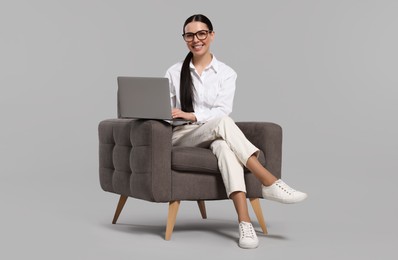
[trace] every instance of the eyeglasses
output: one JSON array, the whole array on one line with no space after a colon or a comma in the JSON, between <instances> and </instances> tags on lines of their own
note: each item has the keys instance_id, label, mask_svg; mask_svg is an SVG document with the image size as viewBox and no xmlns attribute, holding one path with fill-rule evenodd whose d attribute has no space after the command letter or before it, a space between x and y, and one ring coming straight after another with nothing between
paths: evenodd
<instances>
[{"instance_id":1,"label":"eyeglasses","mask_svg":"<svg viewBox=\"0 0 398 260\"><path fill-rule=\"evenodd\" d=\"M195 36L200 40L205 40L207 38L208 34L212 32L211 30L201 30L194 33L192 33L190 32L182 34L183 38L186 42L190 42L193 41Z\"/></svg>"}]
</instances>

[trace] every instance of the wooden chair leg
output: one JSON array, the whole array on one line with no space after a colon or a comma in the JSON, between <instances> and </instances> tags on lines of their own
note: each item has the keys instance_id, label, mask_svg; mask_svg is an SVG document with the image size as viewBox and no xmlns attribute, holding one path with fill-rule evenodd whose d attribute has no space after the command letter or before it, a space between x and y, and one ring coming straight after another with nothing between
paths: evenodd
<instances>
[{"instance_id":1,"label":"wooden chair leg","mask_svg":"<svg viewBox=\"0 0 398 260\"><path fill-rule=\"evenodd\" d=\"M199 200L197 201L199 208L200 212L203 219L207 219L206 209L205 205L205 201L203 200Z\"/></svg>"},{"instance_id":2,"label":"wooden chair leg","mask_svg":"<svg viewBox=\"0 0 398 260\"><path fill-rule=\"evenodd\" d=\"M259 198L250 198L250 201L253 209L264 234L268 234L265 221L263 215L260 203Z\"/></svg>"},{"instance_id":3,"label":"wooden chair leg","mask_svg":"<svg viewBox=\"0 0 398 260\"><path fill-rule=\"evenodd\" d=\"M118 203L117 208L115 212L114 218L113 219L112 224L116 224L118 218L125 204L128 197L123 195L121 195Z\"/></svg>"},{"instance_id":4,"label":"wooden chair leg","mask_svg":"<svg viewBox=\"0 0 398 260\"><path fill-rule=\"evenodd\" d=\"M165 236L165 240L170 240L174 227L176 220L177 215L180 203L180 201L170 201L169 204L168 216L166 230Z\"/></svg>"}]
</instances>

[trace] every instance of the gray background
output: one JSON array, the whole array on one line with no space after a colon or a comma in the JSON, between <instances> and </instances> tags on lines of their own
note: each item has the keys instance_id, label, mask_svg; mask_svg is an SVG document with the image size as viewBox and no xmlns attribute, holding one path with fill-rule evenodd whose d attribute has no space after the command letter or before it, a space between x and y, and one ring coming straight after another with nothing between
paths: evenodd
<instances>
[{"instance_id":1,"label":"gray background","mask_svg":"<svg viewBox=\"0 0 398 260\"><path fill-rule=\"evenodd\" d=\"M0 149L1 170L0 189L1 211L0 219L1 259L20 259L29 257L47 259L133 259L139 256L173 259L251 258L284 259L291 257L303 259L392 259L397 241L397 171L398 53L398 1L346 1L206 1L14 1L0 0L0 116L1 120ZM254 251L238 249L236 216L231 201L207 202L209 220L201 220L195 202L182 202L172 240L163 241L168 204L158 204L132 199L128 201L117 225L110 225L118 196L101 190L98 178L98 147L97 126L101 120L116 117L116 76L163 76L168 67L185 57L187 49L181 38L182 23L193 13L204 13L212 20L217 35L212 49L216 57L235 69L238 74L237 90L232 117L237 121L272 121L280 124L284 129L283 172L285 181L309 193L309 199L301 204L288 206L261 200L270 235L260 237L260 247Z\"/></svg>"}]
</instances>

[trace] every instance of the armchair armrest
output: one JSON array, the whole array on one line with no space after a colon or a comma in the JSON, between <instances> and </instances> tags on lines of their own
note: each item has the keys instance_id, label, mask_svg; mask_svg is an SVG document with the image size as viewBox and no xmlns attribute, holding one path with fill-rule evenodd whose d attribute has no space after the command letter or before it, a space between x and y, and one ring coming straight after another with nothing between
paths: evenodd
<instances>
[{"instance_id":1,"label":"armchair armrest","mask_svg":"<svg viewBox=\"0 0 398 260\"><path fill-rule=\"evenodd\" d=\"M164 122L153 120L117 119L109 119L100 122L98 127L99 141L99 167L100 183L103 190L140 199L157 202L166 202L170 200L171 196L171 147L172 127L168 124Z\"/></svg>"},{"instance_id":2,"label":"armchair armrest","mask_svg":"<svg viewBox=\"0 0 398 260\"><path fill-rule=\"evenodd\" d=\"M251 142L258 148L264 152L266 163L266 167L275 177L280 178L281 176L282 144L282 127L274 123L264 122L236 122L237 125L242 131L248 139Z\"/></svg>"}]
</instances>

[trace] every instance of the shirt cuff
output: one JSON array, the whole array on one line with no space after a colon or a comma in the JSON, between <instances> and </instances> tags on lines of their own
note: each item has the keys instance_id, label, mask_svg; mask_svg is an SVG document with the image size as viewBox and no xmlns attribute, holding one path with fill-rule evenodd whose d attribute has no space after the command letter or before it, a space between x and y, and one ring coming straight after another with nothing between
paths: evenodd
<instances>
[{"instance_id":1,"label":"shirt cuff","mask_svg":"<svg viewBox=\"0 0 398 260\"><path fill-rule=\"evenodd\" d=\"M204 123L203 121L205 120L204 116L199 112L199 113L197 112L192 113L195 115L196 119L196 123L201 124L199 123Z\"/></svg>"}]
</instances>

